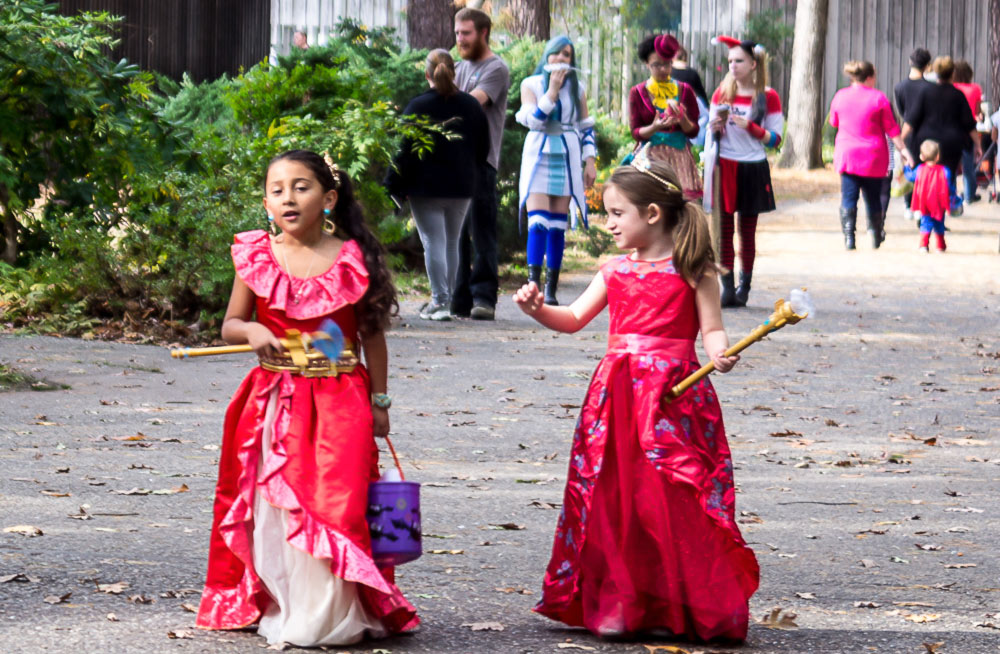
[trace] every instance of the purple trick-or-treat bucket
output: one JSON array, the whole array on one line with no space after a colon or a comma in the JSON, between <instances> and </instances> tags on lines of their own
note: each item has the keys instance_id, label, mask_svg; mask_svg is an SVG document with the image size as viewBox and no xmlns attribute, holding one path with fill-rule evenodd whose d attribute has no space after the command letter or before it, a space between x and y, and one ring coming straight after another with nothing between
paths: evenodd
<instances>
[{"instance_id":1,"label":"purple trick-or-treat bucket","mask_svg":"<svg viewBox=\"0 0 1000 654\"><path fill-rule=\"evenodd\" d=\"M419 558L422 552L421 535L421 523L419 499L419 482L380 480L369 484L367 517L371 539L373 558L379 567L396 566Z\"/></svg>"}]
</instances>

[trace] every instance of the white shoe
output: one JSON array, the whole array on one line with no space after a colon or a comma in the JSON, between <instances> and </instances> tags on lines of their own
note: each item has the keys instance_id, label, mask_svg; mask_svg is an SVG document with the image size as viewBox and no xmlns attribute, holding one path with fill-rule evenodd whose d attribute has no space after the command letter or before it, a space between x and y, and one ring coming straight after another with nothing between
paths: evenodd
<instances>
[{"instance_id":1,"label":"white shoe","mask_svg":"<svg viewBox=\"0 0 1000 654\"><path fill-rule=\"evenodd\" d=\"M440 321L448 321L452 319L452 315L449 308L444 305L440 305L429 302L421 308L419 315L420 318L425 320Z\"/></svg>"},{"instance_id":2,"label":"white shoe","mask_svg":"<svg viewBox=\"0 0 1000 654\"><path fill-rule=\"evenodd\" d=\"M908 208L905 208L903 214L904 218L909 221L914 219L914 214L912 210Z\"/></svg>"}]
</instances>

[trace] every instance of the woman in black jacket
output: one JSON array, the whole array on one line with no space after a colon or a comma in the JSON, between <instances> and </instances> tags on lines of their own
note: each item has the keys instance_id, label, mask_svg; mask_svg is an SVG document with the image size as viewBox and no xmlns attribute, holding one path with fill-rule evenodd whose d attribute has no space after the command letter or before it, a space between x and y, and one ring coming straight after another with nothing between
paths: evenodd
<instances>
[{"instance_id":1,"label":"woman in black jacket","mask_svg":"<svg viewBox=\"0 0 1000 654\"><path fill-rule=\"evenodd\" d=\"M420 318L434 320L451 320L450 305L458 267L459 239L475 186L475 172L486 158L489 150L489 130L485 115L479 102L469 94L459 91L455 83L455 65L447 50L437 49L430 52L426 60L425 75L431 89L412 99L404 110L403 115L422 115L459 136L450 140L435 133L432 151L420 157L412 151L412 143L405 139L385 182L388 189L396 198L407 198L424 248L425 264L431 288L431 299L420 311Z\"/></svg>"},{"instance_id":2,"label":"woman in black jacket","mask_svg":"<svg viewBox=\"0 0 1000 654\"><path fill-rule=\"evenodd\" d=\"M950 172L953 186L961 159L963 150L973 146L976 159L981 156L979 135L976 129L976 123L964 94L952 84L954 65L950 56L935 58L932 67L937 76L937 84L923 88L911 105L907 106L901 136L905 142L912 133L911 151L918 152L924 140L938 141L940 148L940 163L947 167ZM954 186L950 194L955 195Z\"/></svg>"}]
</instances>

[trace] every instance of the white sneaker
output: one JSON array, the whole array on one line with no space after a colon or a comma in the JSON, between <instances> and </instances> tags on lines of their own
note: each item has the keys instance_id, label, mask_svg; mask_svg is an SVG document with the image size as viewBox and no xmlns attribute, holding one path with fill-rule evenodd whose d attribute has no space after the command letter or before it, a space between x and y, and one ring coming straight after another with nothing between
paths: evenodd
<instances>
[{"instance_id":1,"label":"white sneaker","mask_svg":"<svg viewBox=\"0 0 1000 654\"><path fill-rule=\"evenodd\" d=\"M905 208L903 214L904 218L909 221L914 219L914 214L912 210L908 208Z\"/></svg>"},{"instance_id":2,"label":"white sneaker","mask_svg":"<svg viewBox=\"0 0 1000 654\"><path fill-rule=\"evenodd\" d=\"M919 249L919 251L925 253L929 252L929 248L926 246L920 246Z\"/></svg>"},{"instance_id":3,"label":"white sneaker","mask_svg":"<svg viewBox=\"0 0 1000 654\"><path fill-rule=\"evenodd\" d=\"M419 315L420 319L436 321L451 321L452 315L448 306L437 304L430 302L421 308Z\"/></svg>"}]
</instances>

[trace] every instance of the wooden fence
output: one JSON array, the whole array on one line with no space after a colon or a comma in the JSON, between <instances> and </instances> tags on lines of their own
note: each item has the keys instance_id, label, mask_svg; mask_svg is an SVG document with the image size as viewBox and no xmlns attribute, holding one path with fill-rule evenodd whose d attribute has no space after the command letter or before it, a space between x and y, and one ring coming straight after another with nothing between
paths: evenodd
<instances>
[{"instance_id":1,"label":"wooden fence","mask_svg":"<svg viewBox=\"0 0 1000 654\"><path fill-rule=\"evenodd\" d=\"M155 70L178 80L185 71L196 80L213 79L224 73L235 74L241 67L248 67L268 56L268 0L60 0L59 12L72 16L81 11L105 11L124 18L120 35L121 43L111 54L115 58L124 57L144 69Z\"/></svg>"},{"instance_id":2,"label":"wooden fence","mask_svg":"<svg viewBox=\"0 0 1000 654\"><path fill-rule=\"evenodd\" d=\"M271 11L270 45L276 53L286 54L291 46L294 30L301 29L306 33L309 43L323 45L328 41L328 36L342 19L349 18L367 26L390 27L395 29L399 41L405 45L407 36L405 12L408 0L270 0Z\"/></svg>"},{"instance_id":3,"label":"wooden fence","mask_svg":"<svg viewBox=\"0 0 1000 654\"><path fill-rule=\"evenodd\" d=\"M985 98L994 97L997 90L992 89L988 44L988 3L980 0L830 0L823 77L824 106L828 106L835 92L848 83L841 72L844 62L853 59L871 60L877 71L877 87L891 98L893 86L908 74L908 56L916 47L925 47L934 55L944 54L969 61L975 72L975 81L983 87ZM680 39L690 51L692 64L699 70L710 93L727 72L725 47L710 45L710 39L719 34L744 35L747 14L773 9L783 10L783 21L794 26L796 0L683 0ZM787 103L790 65L771 65L771 84ZM779 45L765 44L773 54Z\"/></svg>"}]
</instances>

